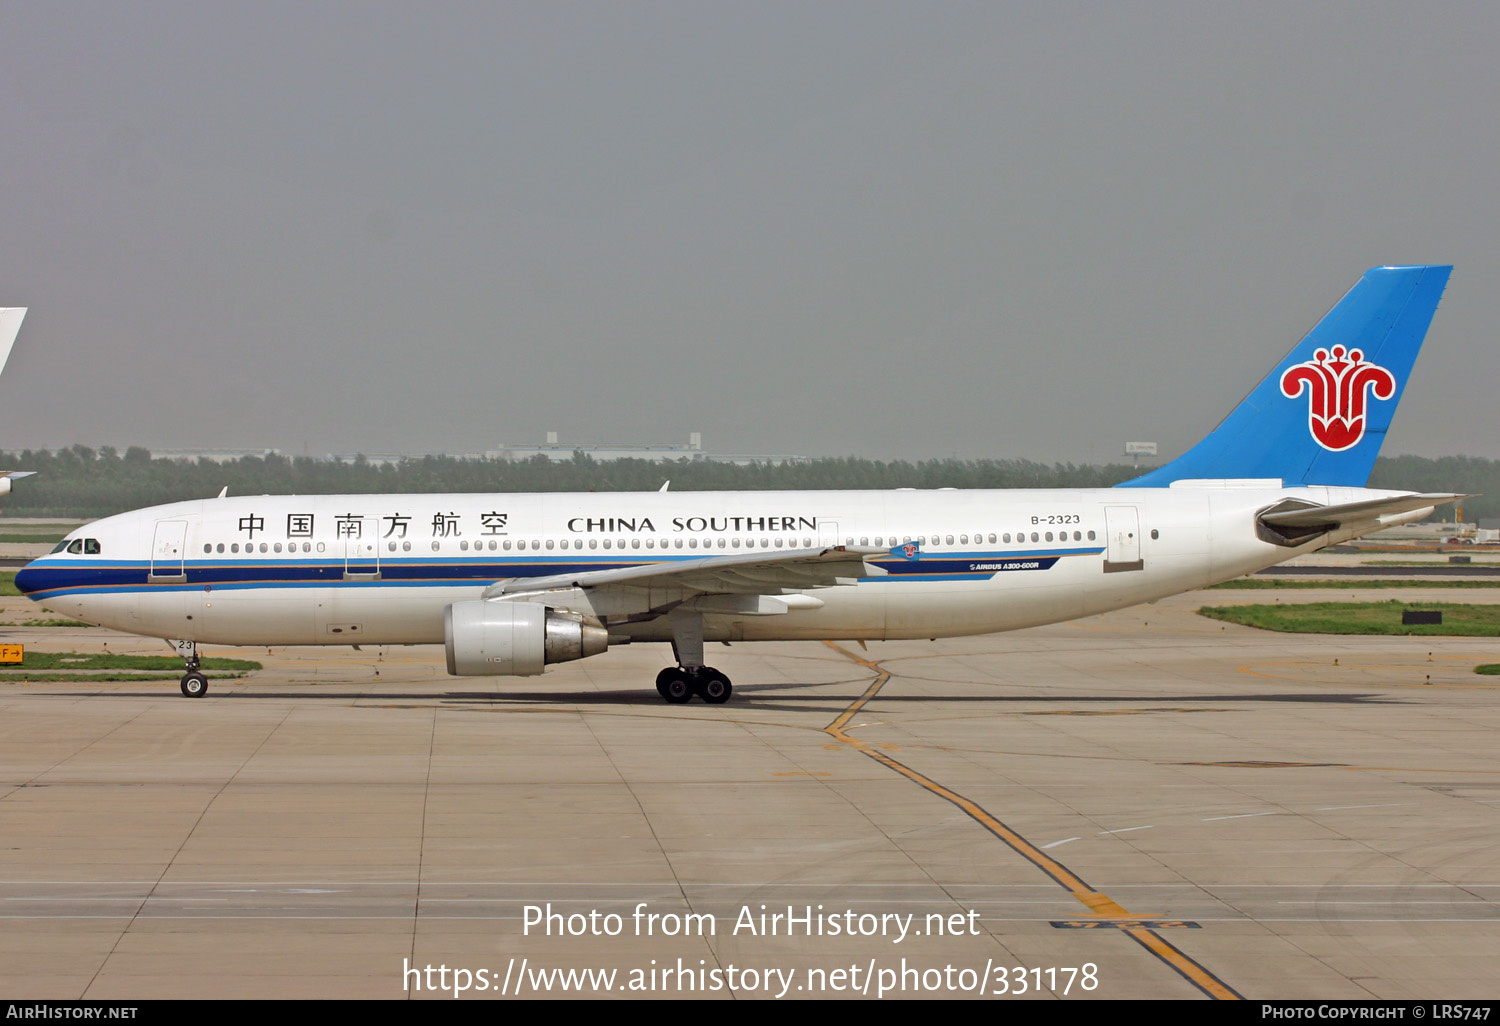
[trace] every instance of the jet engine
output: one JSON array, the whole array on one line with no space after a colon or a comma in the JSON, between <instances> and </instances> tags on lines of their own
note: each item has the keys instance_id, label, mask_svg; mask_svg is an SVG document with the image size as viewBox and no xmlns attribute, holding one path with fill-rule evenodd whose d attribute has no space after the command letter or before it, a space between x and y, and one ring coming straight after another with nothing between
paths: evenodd
<instances>
[{"instance_id":1,"label":"jet engine","mask_svg":"<svg viewBox=\"0 0 1500 1026\"><path fill-rule=\"evenodd\" d=\"M547 665L604 653L608 646L608 630L595 620L574 613L552 609L539 603L473 600L450 604L445 611L445 642L448 673L457 676L481 676L494 675L529 676L541 674Z\"/></svg>"}]
</instances>

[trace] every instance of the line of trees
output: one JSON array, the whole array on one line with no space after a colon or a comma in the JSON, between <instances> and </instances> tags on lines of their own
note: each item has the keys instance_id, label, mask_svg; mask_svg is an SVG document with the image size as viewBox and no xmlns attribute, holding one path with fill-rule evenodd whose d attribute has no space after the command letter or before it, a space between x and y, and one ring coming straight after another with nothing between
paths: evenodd
<instances>
[{"instance_id":1,"label":"line of trees","mask_svg":"<svg viewBox=\"0 0 1500 1026\"><path fill-rule=\"evenodd\" d=\"M172 501L211 497L227 486L230 494L342 494L459 492L655 491L668 479L674 491L704 490L1109 487L1141 473L1127 465L1044 464L1025 460L961 460L883 461L850 457L822 459L801 463L740 465L702 461L595 460L580 452L570 461L554 462L541 455L524 461L430 456L377 465L361 457L346 462L277 455L243 457L232 462L155 458L142 447L93 449L77 444L69 449L0 452L0 470L31 470L38 474L17 483L3 501L4 514L17 517L96 517ZM1483 493L1485 498L1465 502L1465 518L1500 516L1500 461L1463 457L1431 458L1406 456L1378 460L1371 487Z\"/></svg>"}]
</instances>

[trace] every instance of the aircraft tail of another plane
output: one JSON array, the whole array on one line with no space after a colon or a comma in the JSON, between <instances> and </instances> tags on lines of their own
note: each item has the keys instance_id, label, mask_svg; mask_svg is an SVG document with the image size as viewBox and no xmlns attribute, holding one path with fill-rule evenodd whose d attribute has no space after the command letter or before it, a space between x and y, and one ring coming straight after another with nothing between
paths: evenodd
<instances>
[{"instance_id":1,"label":"aircraft tail of another plane","mask_svg":"<svg viewBox=\"0 0 1500 1026\"><path fill-rule=\"evenodd\" d=\"M14 308L0 308L0 371L2 371L7 360L27 310L24 306Z\"/></svg>"},{"instance_id":2,"label":"aircraft tail of another plane","mask_svg":"<svg viewBox=\"0 0 1500 1026\"><path fill-rule=\"evenodd\" d=\"M4 367L28 308L0 308L0 372ZM13 480L22 477L31 476L34 472L23 471L0 474L0 497L10 493Z\"/></svg>"},{"instance_id":3,"label":"aircraft tail of another plane","mask_svg":"<svg viewBox=\"0 0 1500 1026\"><path fill-rule=\"evenodd\" d=\"M1449 265L1375 267L1367 272L1260 384L1207 437L1177 459L1125 484L1121 487L1163 487L1184 479L1279 478L1287 485L1365 485L1453 267Z\"/></svg>"}]
</instances>

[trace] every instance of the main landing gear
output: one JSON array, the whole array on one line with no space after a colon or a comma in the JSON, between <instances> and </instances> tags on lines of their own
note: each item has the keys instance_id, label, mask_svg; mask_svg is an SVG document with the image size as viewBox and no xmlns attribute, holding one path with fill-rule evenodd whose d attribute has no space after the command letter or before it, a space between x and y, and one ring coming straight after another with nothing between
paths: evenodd
<instances>
[{"instance_id":1,"label":"main landing gear","mask_svg":"<svg viewBox=\"0 0 1500 1026\"><path fill-rule=\"evenodd\" d=\"M662 698L670 704L685 704L696 694L709 704L722 704L728 701L732 693L732 685L728 677L714 667L699 666L694 668L682 667L667 667L657 675L656 686Z\"/></svg>"},{"instance_id":2,"label":"main landing gear","mask_svg":"<svg viewBox=\"0 0 1500 1026\"><path fill-rule=\"evenodd\" d=\"M198 669L200 664L195 642L174 642L175 647L184 660L186 671L180 682L181 692L186 697L195 698L204 696L208 689L208 677Z\"/></svg>"},{"instance_id":3,"label":"main landing gear","mask_svg":"<svg viewBox=\"0 0 1500 1026\"><path fill-rule=\"evenodd\" d=\"M673 632L673 649L679 666L664 668L657 676L656 685L659 695L670 704L685 704L696 694L709 704L724 704L732 695L732 686L728 677L720 671L703 664L703 623L701 613L675 611L667 617Z\"/></svg>"}]
</instances>

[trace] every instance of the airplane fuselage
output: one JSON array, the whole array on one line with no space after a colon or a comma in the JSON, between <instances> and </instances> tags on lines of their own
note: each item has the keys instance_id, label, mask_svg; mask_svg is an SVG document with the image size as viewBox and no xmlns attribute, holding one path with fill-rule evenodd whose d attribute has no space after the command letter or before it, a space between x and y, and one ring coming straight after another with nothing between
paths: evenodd
<instances>
[{"instance_id":1,"label":"airplane fuselage","mask_svg":"<svg viewBox=\"0 0 1500 1026\"><path fill-rule=\"evenodd\" d=\"M494 582L747 553L773 553L840 545L898 551L867 558L882 574L769 600L702 606L704 638L713 641L930 638L990 633L1067 620L1147 601L1253 572L1360 531L1324 534L1299 546L1272 543L1257 530L1256 514L1290 497L1325 506L1400 493L1345 487L1277 487L1275 482L1197 482L1187 487L1123 489L392 495L221 498L170 504L105 518L78 530L57 551L21 570L17 585L50 610L115 629L176 640L228 645L442 644L447 606L479 598ZM600 596L574 595L569 608L589 603L614 642L672 640L666 618L619 615ZM663 610L684 599L667 587L646 604ZM900 549L915 542L914 559Z\"/></svg>"}]
</instances>

